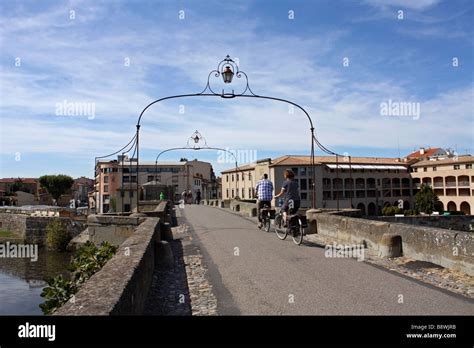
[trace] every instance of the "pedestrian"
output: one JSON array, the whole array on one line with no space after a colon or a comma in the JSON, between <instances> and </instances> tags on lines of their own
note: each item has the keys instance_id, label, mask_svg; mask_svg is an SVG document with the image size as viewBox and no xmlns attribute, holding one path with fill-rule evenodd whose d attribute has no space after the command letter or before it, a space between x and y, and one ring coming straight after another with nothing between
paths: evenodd
<instances>
[{"instance_id":1,"label":"pedestrian","mask_svg":"<svg viewBox=\"0 0 474 348\"><path fill-rule=\"evenodd\" d=\"M188 192L188 197L187 195L188 199L188 204L192 204L193 202L193 195L190 189Z\"/></svg>"},{"instance_id":2,"label":"pedestrian","mask_svg":"<svg viewBox=\"0 0 474 348\"><path fill-rule=\"evenodd\" d=\"M196 204L198 204L199 206L201 199L201 194L200 190L197 190L196 195Z\"/></svg>"}]
</instances>

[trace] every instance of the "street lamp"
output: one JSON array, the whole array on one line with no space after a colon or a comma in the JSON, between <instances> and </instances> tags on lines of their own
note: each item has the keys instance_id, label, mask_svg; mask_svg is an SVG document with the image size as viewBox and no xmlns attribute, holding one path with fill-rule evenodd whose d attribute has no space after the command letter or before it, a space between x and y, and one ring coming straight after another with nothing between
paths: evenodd
<instances>
[{"instance_id":1,"label":"street lamp","mask_svg":"<svg viewBox=\"0 0 474 348\"><path fill-rule=\"evenodd\" d=\"M228 65L224 67L225 71L224 69L221 74L222 74L223 79L224 83L231 83L232 81L233 75L234 77L234 73L232 70L230 65Z\"/></svg>"}]
</instances>

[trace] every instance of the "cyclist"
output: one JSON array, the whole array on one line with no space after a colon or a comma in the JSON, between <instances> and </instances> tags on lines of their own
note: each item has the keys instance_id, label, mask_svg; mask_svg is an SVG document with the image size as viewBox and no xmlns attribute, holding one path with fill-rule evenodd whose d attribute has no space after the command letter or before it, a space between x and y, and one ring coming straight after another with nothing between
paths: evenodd
<instances>
[{"instance_id":1,"label":"cyclist","mask_svg":"<svg viewBox=\"0 0 474 348\"><path fill-rule=\"evenodd\" d=\"M257 194L257 215L259 223L258 224L258 228L262 227L261 210L265 205L271 206L271 202L273 198L273 186L272 181L268 180L268 176L266 172L258 182L256 186L255 191Z\"/></svg>"},{"instance_id":2,"label":"cyclist","mask_svg":"<svg viewBox=\"0 0 474 348\"><path fill-rule=\"evenodd\" d=\"M287 226L287 214L295 214L298 210L300 206L300 199L299 186L297 180L294 179L294 175L293 171L289 170L285 170L283 174L285 180L283 184L282 188L279 194L275 195L275 198L280 198L278 197L284 196L284 200L283 204L281 208L283 212L283 217L284 225Z\"/></svg>"}]
</instances>

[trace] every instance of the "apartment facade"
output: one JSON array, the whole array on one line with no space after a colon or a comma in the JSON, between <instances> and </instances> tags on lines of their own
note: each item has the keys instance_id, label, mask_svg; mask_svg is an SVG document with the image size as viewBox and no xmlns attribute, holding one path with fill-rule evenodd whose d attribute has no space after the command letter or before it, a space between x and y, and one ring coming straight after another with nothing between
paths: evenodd
<instances>
[{"instance_id":1,"label":"apartment facade","mask_svg":"<svg viewBox=\"0 0 474 348\"><path fill-rule=\"evenodd\" d=\"M351 157L340 157L316 156L314 169L316 177L315 189L316 193L316 206L326 208L360 208L366 215L376 215L385 206L395 205L408 209L414 208L414 198L422 183L431 186L443 204L444 211L461 211L468 215L472 214L474 205L474 157L470 155L457 156L454 151L437 148L421 148L403 158ZM294 172L299 183L303 208L311 207L312 199L312 171L310 156L283 156L273 159L264 159L237 169L233 168L222 172L222 194L224 199L240 198L246 200L255 200L254 186L265 172L274 183L276 194L280 191L283 181L283 173L285 169L290 169Z\"/></svg>"},{"instance_id":2,"label":"apartment facade","mask_svg":"<svg viewBox=\"0 0 474 348\"><path fill-rule=\"evenodd\" d=\"M422 184L429 185L437 195L442 203L445 211L462 211L467 215L472 214L474 206L474 157L469 155L464 156L444 157L432 157L417 162L411 165L411 172L414 188L414 193L417 192Z\"/></svg>"},{"instance_id":3,"label":"apartment facade","mask_svg":"<svg viewBox=\"0 0 474 348\"><path fill-rule=\"evenodd\" d=\"M316 195L316 206L326 208L347 208L351 207L361 209L365 214L374 215L387 205L402 205L406 209L413 208L413 194L408 162L395 158L346 157L337 159L335 157L323 156L315 157ZM265 172L274 184L276 194L280 191L284 181L283 171L290 168L295 174L295 178L299 183L301 198L301 208L309 208L312 204L312 195L313 175L310 156L283 156L273 159L267 159L236 169L230 169L222 172L222 192L225 199L236 198L235 192L239 192L239 199L255 199L255 193L252 189Z\"/></svg>"},{"instance_id":4,"label":"apartment facade","mask_svg":"<svg viewBox=\"0 0 474 348\"><path fill-rule=\"evenodd\" d=\"M174 197L167 197L178 201L183 191L192 191L194 198L197 191L201 191L202 198L212 198L218 192L214 172L210 163L196 160L191 161L169 162L141 162L138 167L138 174L136 159L131 159L126 156L118 156L117 160L107 161L100 161L96 163L95 180L93 202L97 213L105 213L112 210L116 212L129 212L136 208L137 198L137 180L139 189L139 200L143 199L143 185L152 183L157 185L170 186L174 189Z\"/></svg>"}]
</instances>

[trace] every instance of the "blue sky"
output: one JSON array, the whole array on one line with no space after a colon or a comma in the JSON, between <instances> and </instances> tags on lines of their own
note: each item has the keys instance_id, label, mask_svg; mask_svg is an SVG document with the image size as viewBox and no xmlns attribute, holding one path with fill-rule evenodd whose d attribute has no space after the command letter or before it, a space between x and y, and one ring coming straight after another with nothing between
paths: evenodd
<instances>
[{"instance_id":1,"label":"blue sky","mask_svg":"<svg viewBox=\"0 0 474 348\"><path fill-rule=\"evenodd\" d=\"M402 156L420 146L454 147L458 153L474 152L473 91L473 41L474 5L472 1L454 0L450 1L432 0L241 1L226 3L219 1L96 1L5 1L0 4L0 93L1 177L34 176L57 173L92 176L94 157L113 152L126 144L133 135L138 115L149 102L171 94L196 93L204 88L208 74L226 54L239 60L240 68L248 74L251 87L256 94L286 98L304 106L310 112L319 140L333 150L355 156ZM166 148L184 146L196 128L206 138L208 145L254 154L259 158L309 153L309 127L304 115L296 110L292 115L284 103L248 99L188 98L158 104L148 110L142 121L141 160L154 161L157 153ZM381 115L380 104L387 101L420 103L420 118ZM94 103L95 116L57 116L57 104L65 101ZM217 171L231 167L232 163L217 163L218 153L211 151L168 153L162 160L177 160L182 157L210 160ZM348 58L349 66L343 66L343 58ZM455 56L460 64L453 66ZM398 18L401 9L404 19Z\"/></svg>"}]
</instances>

